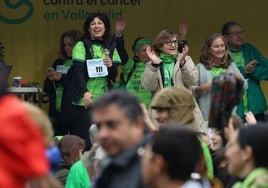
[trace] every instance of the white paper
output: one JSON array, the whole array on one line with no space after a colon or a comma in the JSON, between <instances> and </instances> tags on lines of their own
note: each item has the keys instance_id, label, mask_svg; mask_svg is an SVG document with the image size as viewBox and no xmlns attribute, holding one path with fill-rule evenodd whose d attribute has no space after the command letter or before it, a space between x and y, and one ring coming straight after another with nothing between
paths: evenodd
<instances>
[{"instance_id":1,"label":"white paper","mask_svg":"<svg viewBox=\"0 0 268 188\"><path fill-rule=\"evenodd\" d=\"M58 72L63 74L67 74L68 71L70 67L68 67L61 65L57 65L56 70Z\"/></svg>"},{"instance_id":2,"label":"white paper","mask_svg":"<svg viewBox=\"0 0 268 188\"><path fill-rule=\"evenodd\" d=\"M103 77L108 75L108 70L106 65L104 65L104 63L103 59L89 59L88 61L87 59L87 64L88 76L92 78L93 77Z\"/></svg>"}]
</instances>

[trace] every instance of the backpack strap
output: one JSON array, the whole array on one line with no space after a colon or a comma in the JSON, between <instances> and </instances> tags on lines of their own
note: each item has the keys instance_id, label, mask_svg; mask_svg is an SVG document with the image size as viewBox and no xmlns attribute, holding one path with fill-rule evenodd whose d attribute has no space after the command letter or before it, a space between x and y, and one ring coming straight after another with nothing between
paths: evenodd
<instances>
[{"instance_id":1,"label":"backpack strap","mask_svg":"<svg viewBox=\"0 0 268 188\"><path fill-rule=\"evenodd\" d=\"M86 37L85 40L84 38L82 42L84 43L84 44L86 52L86 59L92 59L93 57L93 52L91 43Z\"/></svg>"},{"instance_id":2,"label":"backpack strap","mask_svg":"<svg viewBox=\"0 0 268 188\"><path fill-rule=\"evenodd\" d=\"M123 81L125 82L124 83L126 86L132 76L136 68L136 64L135 61L130 71L127 76L127 79Z\"/></svg>"}]
</instances>

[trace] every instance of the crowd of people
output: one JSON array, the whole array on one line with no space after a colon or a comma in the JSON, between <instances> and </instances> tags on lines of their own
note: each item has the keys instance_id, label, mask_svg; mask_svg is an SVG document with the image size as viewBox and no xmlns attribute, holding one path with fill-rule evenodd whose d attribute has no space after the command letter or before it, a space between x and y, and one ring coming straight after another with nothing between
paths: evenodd
<instances>
[{"instance_id":1,"label":"crowd of people","mask_svg":"<svg viewBox=\"0 0 268 188\"><path fill-rule=\"evenodd\" d=\"M82 34L77 30L68 30L60 36L59 56L48 70L48 74L44 81L44 91L49 97L49 113L47 114L41 109L18 99L7 92L7 71L4 63L0 63L0 108L4 112L0 116L2 124L0 134L1 149L0 158L4 162L0 164L0 187L25 187L30 188L39 187L94 188L146 188L173 188L177 187L188 188L232 188L268 187L268 126L265 122L266 101L259 81L268 79L268 60L251 44L243 42L244 31L239 23L232 21L223 24L222 33L212 33L206 39L200 53L199 62L194 62L189 55L190 45L186 39L188 25L184 20L179 27L179 34L168 29L161 30L153 41L139 34L133 43L132 47L133 57L129 53L125 46L126 38L124 34L127 22L121 17L115 21L115 31L113 35L110 21L106 15L101 13L90 13L85 21Z\"/></svg>"}]
</instances>

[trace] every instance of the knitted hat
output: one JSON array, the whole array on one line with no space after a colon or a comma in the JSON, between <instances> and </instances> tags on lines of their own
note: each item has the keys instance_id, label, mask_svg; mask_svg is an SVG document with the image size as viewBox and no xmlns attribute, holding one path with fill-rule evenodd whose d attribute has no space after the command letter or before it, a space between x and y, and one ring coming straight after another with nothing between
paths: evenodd
<instances>
[{"instance_id":1,"label":"knitted hat","mask_svg":"<svg viewBox=\"0 0 268 188\"><path fill-rule=\"evenodd\" d=\"M151 108L155 109L160 108L165 108L169 109L169 114L170 120L171 122L175 122L183 125L184 124L188 123L194 120L194 114L195 102L192 93L187 89L183 87L167 87L169 88L165 88L156 94L153 99L151 103Z\"/></svg>"}]
</instances>

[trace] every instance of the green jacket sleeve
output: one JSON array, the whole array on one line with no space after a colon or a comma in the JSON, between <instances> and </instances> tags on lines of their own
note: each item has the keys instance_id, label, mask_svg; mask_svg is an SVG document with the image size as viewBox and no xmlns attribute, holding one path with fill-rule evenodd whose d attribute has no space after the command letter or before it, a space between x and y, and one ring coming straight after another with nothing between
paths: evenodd
<instances>
[{"instance_id":1,"label":"green jacket sleeve","mask_svg":"<svg viewBox=\"0 0 268 188\"><path fill-rule=\"evenodd\" d=\"M245 43L242 47L243 52L245 60L246 65L247 64L251 61L255 59L256 59L257 63L256 65L256 69L253 73L247 74L246 75L243 70L242 74L243 73L245 78L249 78L254 80L258 82L258 81L263 80L268 80L268 59L264 57L256 47L248 43Z\"/></svg>"}]
</instances>

